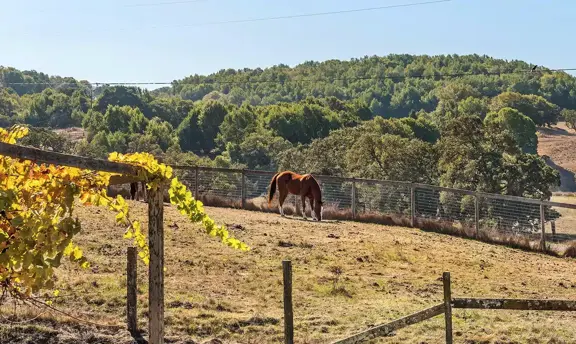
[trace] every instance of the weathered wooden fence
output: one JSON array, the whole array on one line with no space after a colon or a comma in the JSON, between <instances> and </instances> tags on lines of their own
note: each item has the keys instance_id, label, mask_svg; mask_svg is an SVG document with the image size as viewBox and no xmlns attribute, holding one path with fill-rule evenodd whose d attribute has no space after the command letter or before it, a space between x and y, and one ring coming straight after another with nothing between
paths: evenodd
<instances>
[{"instance_id":1,"label":"weathered wooden fence","mask_svg":"<svg viewBox=\"0 0 576 344\"><path fill-rule=\"evenodd\" d=\"M160 185L157 191L151 190L147 193L148 199L148 227L150 259L149 264L149 309L148 340L150 344L164 344L164 241L163 218L163 195L165 186ZM110 183L122 184L134 180L138 172L137 168L131 165L52 152L0 142L0 155L41 163L72 167L121 174L111 179ZM127 309L129 314L135 311L135 295L128 295ZM128 324L129 330L135 331L135 320ZM128 270L128 278L131 279L131 272ZM135 255L129 251L129 258ZM129 263L135 265L135 260ZM128 283L131 288L135 286Z\"/></svg>"},{"instance_id":2,"label":"weathered wooden fence","mask_svg":"<svg viewBox=\"0 0 576 344\"><path fill-rule=\"evenodd\" d=\"M576 204L569 204L510 196L477 192L416 183L315 175L322 187L324 208L350 219L360 219L376 214L393 216L405 219L407 224L422 228L425 222L440 222L444 225L459 228L463 228L477 238L494 237L494 233L509 236L521 236L538 243L539 248L543 250L554 243L576 240L576 230L558 222L559 211L576 208ZM193 192L196 198L204 200L208 205L231 204L244 209L254 209L254 203L264 203L271 178L276 172L188 166L172 166L178 176ZM300 202L299 197L293 197L295 206L299 207Z\"/></svg>"},{"instance_id":3,"label":"weathered wooden fence","mask_svg":"<svg viewBox=\"0 0 576 344\"><path fill-rule=\"evenodd\" d=\"M478 298L452 298L451 291L450 272L445 272L442 277L444 289L444 302L394 321L373 327L367 330L337 341L332 344L355 344L362 343L368 340L389 335L394 331L421 322L439 315L444 314L445 320L445 339L447 344L453 344L452 309L490 309L513 310L556 311L576 311L576 301L572 300L549 300L527 299L500 299Z\"/></svg>"}]
</instances>

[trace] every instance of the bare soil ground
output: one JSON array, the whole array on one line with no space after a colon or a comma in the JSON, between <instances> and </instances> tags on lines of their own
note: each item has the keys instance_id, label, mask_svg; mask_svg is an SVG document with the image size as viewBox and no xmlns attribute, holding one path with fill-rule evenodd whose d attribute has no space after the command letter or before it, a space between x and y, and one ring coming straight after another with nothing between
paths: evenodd
<instances>
[{"instance_id":1,"label":"bare soil ground","mask_svg":"<svg viewBox=\"0 0 576 344\"><path fill-rule=\"evenodd\" d=\"M576 192L576 183L573 176L576 172L576 132L566 127L565 122L561 122L553 128L543 128L539 129L538 134L539 143L538 144L538 154L542 156L545 155L550 157L549 164L558 169L561 175L562 181L561 191Z\"/></svg>"},{"instance_id":2,"label":"bare soil ground","mask_svg":"<svg viewBox=\"0 0 576 344\"><path fill-rule=\"evenodd\" d=\"M556 222L557 233L562 234L576 234L576 210L572 209L562 208L553 208L557 211L562 215ZM576 193L571 194L566 192L565 194L553 195L551 201L555 202L572 204L576 204Z\"/></svg>"},{"instance_id":3,"label":"bare soil ground","mask_svg":"<svg viewBox=\"0 0 576 344\"><path fill-rule=\"evenodd\" d=\"M56 133L65 137L71 141L73 142L77 142L81 140L86 137L86 133L84 129L79 127L71 127L73 128L59 129L52 130Z\"/></svg>"},{"instance_id":4,"label":"bare soil ground","mask_svg":"<svg viewBox=\"0 0 576 344\"><path fill-rule=\"evenodd\" d=\"M292 259L294 271L294 296L295 334L297 343L325 343L442 302L441 273L451 271L454 297L488 297L576 299L576 267L573 259L548 256L409 228L336 221L320 223L258 212L208 207L207 212L220 223L235 224L234 235L248 243L252 250L248 252L237 252L198 232L196 226L187 223L174 207L167 207L165 215L166 275L165 279L167 336L172 343L202 343L217 338L224 343L283 343L281 260ZM103 325L98 327L52 313L41 314L37 309L2 307L3 316L13 316L0 324L0 343L130 343L125 328L126 240L122 238L123 230L115 226L113 213L92 207L76 209L84 228L78 241L94 265L86 271L66 264L59 272L60 297L53 303L56 307L77 317ZM472 311L454 310L455 343L576 343L576 314L554 312ZM439 316L426 322L399 331L394 335L371 343L444 343L443 318ZM139 260L139 326L147 329L147 268ZM146 203L131 202L133 217L146 220ZM29 321L16 325L11 321Z\"/></svg>"}]
</instances>

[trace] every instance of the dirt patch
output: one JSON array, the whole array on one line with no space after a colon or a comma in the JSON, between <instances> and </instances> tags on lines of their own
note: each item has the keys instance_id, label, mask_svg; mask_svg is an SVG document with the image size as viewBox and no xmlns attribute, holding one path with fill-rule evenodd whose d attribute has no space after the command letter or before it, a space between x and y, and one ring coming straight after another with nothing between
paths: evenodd
<instances>
[{"instance_id":1,"label":"dirt patch","mask_svg":"<svg viewBox=\"0 0 576 344\"><path fill-rule=\"evenodd\" d=\"M572 192L576 192L576 182L574 176L576 172L576 131L566 127L565 123L561 122L556 126L552 128L540 128L538 131L538 155L547 157L547 163L559 171L561 176L561 186L558 191Z\"/></svg>"}]
</instances>

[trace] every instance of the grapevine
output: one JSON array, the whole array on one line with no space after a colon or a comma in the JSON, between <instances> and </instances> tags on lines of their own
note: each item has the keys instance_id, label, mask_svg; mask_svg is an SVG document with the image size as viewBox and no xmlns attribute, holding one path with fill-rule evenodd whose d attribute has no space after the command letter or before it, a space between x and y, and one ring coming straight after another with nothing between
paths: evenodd
<instances>
[{"instance_id":1,"label":"grapevine","mask_svg":"<svg viewBox=\"0 0 576 344\"><path fill-rule=\"evenodd\" d=\"M116 222L125 228L124 238L133 239L139 249L139 255L145 264L149 264L149 253L146 239L139 221L131 219L128 204L121 195L111 198L106 192L112 173L86 170L76 168L41 164L0 155L0 289L18 297L27 297L41 290L54 288L54 270L60 266L64 257L84 268L91 266L80 248L72 240L81 230L81 222L73 216L74 202L77 196L82 205L94 205L108 208L116 213ZM137 179L146 182L148 190L157 189L162 185L169 187L170 202L184 215L193 222L201 223L204 230L208 235L217 237L227 246L245 251L249 249L246 244L232 237L224 227L218 226L204 211L202 202L195 200L189 190L176 178L172 178L172 169L156 160L150 153L125 154L111 153L108 160L139 166ZM0 129L0 142L14 144L29 132L25 126L14 126L10 130Z\"/></svg>"}]
</instances>

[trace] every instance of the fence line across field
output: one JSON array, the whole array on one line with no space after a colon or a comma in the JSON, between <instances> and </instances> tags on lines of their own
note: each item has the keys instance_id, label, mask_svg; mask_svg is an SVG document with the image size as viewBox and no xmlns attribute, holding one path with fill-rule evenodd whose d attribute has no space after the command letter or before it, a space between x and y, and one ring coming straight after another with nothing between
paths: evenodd
<instances>
[{"instance_id":1,"label":"fence line across field","mask_svg":"<svg viewBox=\"0 0 576 344\"><path fill-rule=\"evenodd\" d=\"M442 276L444 298L444 302L396 320L376 326L350 336L336 341L331 344L360 344L372 339L386 336L397 330L419 323L437 316L443 314L445 319L445 340L446 344L453 344L453 336L452 309L506 310L541 311L553 311L572 312L576 311L576 301L572 300L528 299L471 298L456 298L452 297L452 293L450 272L444 272Z\"/></svg>"},{"instance_id":2,"label":"fence line across field","mask_svg":"<svg viewBox=\"0 0 576 344\"><path fill-rule=\"evenodd\" d=\"M322 188L324 207L330 207L336 210L349 212L351 220L369 214L390 215L405 219L412 227L418 227L420 220L441 221L469 229L478 237L485 231L495 231L502 234L519 235L538 240L540 249L545 250L547 242L558 242L576 240L576 229L571 233L557 233L557 209L576 209L576 204L561 203L514 196L484 193L409 182L315 175ZM173 165L176 174L190 189L197 199L214 199L227 200L243 208L247 208L247 202L257 202L266 203L270 181L276 172L256 170ZM299 198L291 194L286 202L299 208L301 203Z\"/></svg>"}]
</instances>

